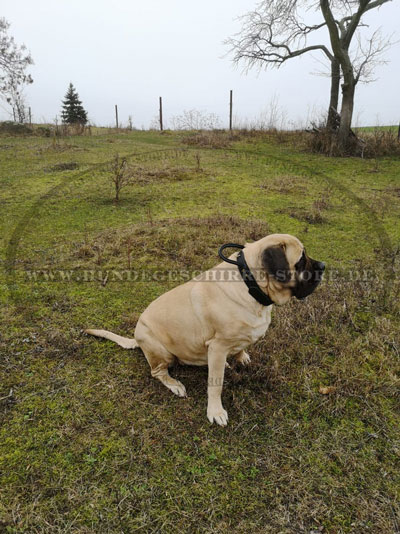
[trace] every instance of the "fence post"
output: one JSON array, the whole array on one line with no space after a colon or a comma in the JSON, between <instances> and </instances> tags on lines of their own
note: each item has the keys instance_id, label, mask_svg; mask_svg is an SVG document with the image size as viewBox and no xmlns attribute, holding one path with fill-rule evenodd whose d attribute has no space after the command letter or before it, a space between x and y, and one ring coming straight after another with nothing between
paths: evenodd
<instances>
[{"instance_id":1,"label":"fence post","mask_svg":"<svg viewBox=\"0 0 400 534\"><path fill-rule=\"evenodd\" d=\"M116 125L116 129L120 128L119 127L118 118L118 108L116 104L115 107L115 111Z\"/></svg>"},{"instance_id":2,"label":"fence post","mask_svg":"<svg viewBox=\"0 0 400 534\"><path fill-rule=\"evenodd\" d=\"M230 90L230 106L229 123L229 130L232 131L232 119L233 101L233 92L234 91Z\"/></svg>"},{"instance_id":3,"label":"fence post","mask_svg":"<svg viewBox=\"0 0 400 534\"><path fill-rule=\"evenodd\" d=\"M31 111L31 107L29 107L28 111L29 123L30 127L32 124L32 118Z\"/></svg>"},{"instance_id":4,"label":"fence post","mask_svg":"<svg viewBox=\"0 0 400 534\"><path fill-rule=\"evenodd\" d=\"M159 97L159 115L160 131L163 131L163 116L162 101L162 97Z\"/></svg>"}]
</instances>

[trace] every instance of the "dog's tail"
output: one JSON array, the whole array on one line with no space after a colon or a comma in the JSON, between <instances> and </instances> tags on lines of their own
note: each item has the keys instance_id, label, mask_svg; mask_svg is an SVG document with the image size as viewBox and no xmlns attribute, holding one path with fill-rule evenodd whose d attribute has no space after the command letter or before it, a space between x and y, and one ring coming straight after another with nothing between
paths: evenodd
<instances>
[{"instance_id":1,"label":"dog's tail","mask_svg":"<svg viewBox=\"0 0 400 534\"><path fill-rule=\"evenodd\" d=\"M120 346L126 349L135 349L139 346L135 339L132 339L120 336L109 331L103 330L90 329L86 329L84 332L91 335L107 339L112 341L116 343Z\"/></svg>"}]
</instances>

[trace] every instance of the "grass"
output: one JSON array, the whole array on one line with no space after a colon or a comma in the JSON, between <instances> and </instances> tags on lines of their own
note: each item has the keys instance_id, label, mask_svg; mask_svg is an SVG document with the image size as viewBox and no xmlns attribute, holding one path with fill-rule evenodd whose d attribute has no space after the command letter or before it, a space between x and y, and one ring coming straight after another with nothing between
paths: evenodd
<instances>
[{"instance_id":1,"label":"grass","mask_svg":"<svg viewBox=\"0 0 400 534\"><path fill-rule=\"evenodd\" d=\"M166 532L295 534L302 533L400 533L400 408L400 322L398 274L400 234L399 158L369 160L327 158L299 150L290 138L236 133L232 139L224 134L187 141L188 134L145 132L117 133L106 130L104 134L55 140L37 137L0 137L1 311L0 352L0 532L17 534ZM152 378L143 355L82 334L83 327L101 327L131 336L138 317L151 300L182 281L188 272L205 269L218 262L217 249L222 242L254 240L270 232L295 233L305 244L310 255L329 264L325 281L311 298L274 310L272 325L265 338L250 349L251 367L227 369L223 400L230 417L228 428L210 426L205 416L207 369L178 366L172 372L187 386L189 398L180 400ZM116 152L128 158L134 183L122 190L120 203L115 204L109 165ZM152 280L128 278L131 271L152 276ZM331 394L321 394L321 387L332 387Z\"/></svg>"},{"instance_id":2,"label":"grass","mask_svg":"<svg viewBox=\"0 0 400 534\"><path fill-rule=\"evenodd\" d=\"M398 131L398 125L386 125L382 126L372 126L356 127L355 130L361 133L362 132L373 132L377 130L388 130L394 132L392 133L397 133Z\"/></svg>"}]
</instances>

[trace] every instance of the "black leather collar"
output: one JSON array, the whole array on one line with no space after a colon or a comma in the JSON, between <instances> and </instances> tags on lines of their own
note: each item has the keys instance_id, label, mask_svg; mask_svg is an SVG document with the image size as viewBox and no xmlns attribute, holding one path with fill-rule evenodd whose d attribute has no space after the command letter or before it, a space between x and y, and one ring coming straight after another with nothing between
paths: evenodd
<instances>
[{"instance_id":1,"label":"black leather collar","mask_svg":"<svg viewBox=\"0 0 400 534\"><path fill-rule=\"evenodd\" d=\"M246 248L242 245L232 243L228 243L221 246L218 252L221 259L226 262L233 264L237 266L244 282L247 285L249 294L258 302L264 306L268 306L274 304L270 297L263 292L256 281L248 266L244 256L243 249ZM237 248L241 249L237 257L237 261L229 259L222 254L222 251L226 248Z\"/></svg>"}]
</instances>

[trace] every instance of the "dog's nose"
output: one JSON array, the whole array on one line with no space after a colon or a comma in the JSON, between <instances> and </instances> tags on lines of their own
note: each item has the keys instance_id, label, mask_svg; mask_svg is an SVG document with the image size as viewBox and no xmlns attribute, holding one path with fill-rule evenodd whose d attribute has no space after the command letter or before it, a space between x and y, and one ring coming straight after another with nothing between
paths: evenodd
<instances>
[{"instance_id":1,"label":"dog's nose","mask_svg":"<svg viewBox=\"0 0 400 534\"><path fill-rule=\"evenodd\" d=\"M317 270L324 271L325 269L325 263L323 262L317 262Z\"/></svg>"}]
</instances>

